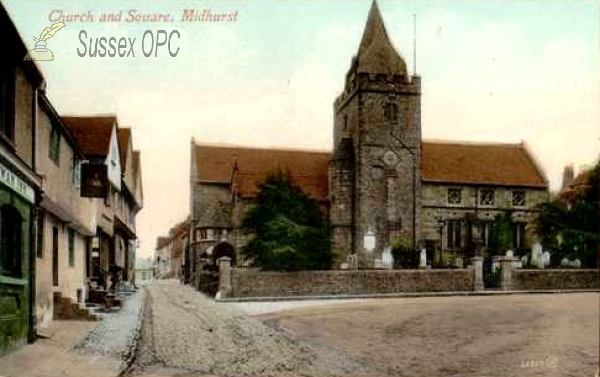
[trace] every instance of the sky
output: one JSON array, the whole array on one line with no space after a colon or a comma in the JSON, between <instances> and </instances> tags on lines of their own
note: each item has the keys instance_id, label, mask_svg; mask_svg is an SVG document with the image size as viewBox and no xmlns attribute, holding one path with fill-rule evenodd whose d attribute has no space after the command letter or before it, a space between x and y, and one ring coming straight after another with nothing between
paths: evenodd
<instances>
[{"instance_id":1,"label":"sky","mask_svg":"<svg viewBox=\"0 0 600 377\"><path fill-rule=\"evenodd\" d=\"M2 0L30 50L44 28L62 20L67 25L46 42L55 55L54 61L38 62L48 84L48 97L61 115L117 114L119 125L132 128L134 149L141 149L144 207L138 216L139 256L145 257L153 254L156 239L189 214L189 167L191 138L198 142L332 150L333 101L343 88L345 75L359 44L372 0L102 1ZM416 61L416 72L422 79L422 138L516 143L525 140L547 175L552 190L560 187L563 167L571 162L577 169L593 163L600 155L600 5L597 1L523 0L378 0L379 7L391 41L407 63L411 74ZM133 56L91 57L85 45L101 37L134 39ZM231 15L231 21L182 21L184 10ZM150 51L152 37L157 39L160 29L171 35L171 56L166 45ZM166 14L167 21L135 21L136 16ZM416 52L413 48L413 15L416 15ZM60 19L83 14L92 15L94 19ZM113 14L115 21L101 21L101 15Z\"/></svg>"}]
</instances>

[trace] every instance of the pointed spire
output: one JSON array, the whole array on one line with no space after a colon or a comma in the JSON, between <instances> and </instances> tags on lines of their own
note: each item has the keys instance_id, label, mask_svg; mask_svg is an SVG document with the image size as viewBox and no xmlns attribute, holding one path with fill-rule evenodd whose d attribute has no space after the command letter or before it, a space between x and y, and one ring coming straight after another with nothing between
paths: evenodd
<instances>
[{"instance_id":1,"label":"pointed spire","mask_svg":"<svg viewBox=\"0 0 600 377\"><path fill-rule=\"evenodd\" d=\"M406 75L407 71L405 62L392 45L388 37L376 0L373 0L357 55L358 63L357 72Z\"/></svg>"}]
</instances>

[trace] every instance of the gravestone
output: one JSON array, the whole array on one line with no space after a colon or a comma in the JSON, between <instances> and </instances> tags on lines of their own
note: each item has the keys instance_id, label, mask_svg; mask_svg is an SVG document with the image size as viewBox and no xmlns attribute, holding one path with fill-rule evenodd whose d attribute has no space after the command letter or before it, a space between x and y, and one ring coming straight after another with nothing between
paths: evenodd
<instances>
[{"instance_id":1,"label":"gravestone","mask_svg":"<svg viewBox=\"0 0 600 377\"><path fill-rule=\"evenodd\" d=\"M420 268L426 268L427 266L427 260L426 249L424 248L421 249L420 258Z\"/></svg>"},{"instance_id":2,"label":"gravestone","mask_svg":"<svg viewBox=\"0 0 600 377\"><path fill-rule=\"evenodd\" d=\"M387 246L384 250L382 254L382 258L383 267L388 269L392 269L394 264L394 259L391 251L391 247Z\"/></svg>"},{"instance_id":3,"label":"gravestone","mask_svg":"<svg viewBox=\"0 0 600 377\"><path fill-rule=\"evenodd\" d=\"M542 254L542 258L543 266L545 267L549 267L550 263L550 253L547 251L546 251Z\"/></svg>"},{"instance_id":4,"label":"gravestone","mask_svg":"<svg viewBox=\"0 0 600 377\"><path fill-rule=\"evenodd\" d=\"M527 255L523 255L521 258L521 266L525 268L527 267L528 258Z\"/></svg>"},{"instance_id":5,"label":"gravestone","mask_svg":"<svg viewBox=\"0 0 600 377\"><path fill-rule=\"evenodd\" d=\"M579 259L575 259L572 263L572 267L577 268L581 268L581 261Z\"/></svg>"},{"instance_id":6,"label":"gravestone","mask_svg":"<svg viewBox=\"0 0 600 377\"><path fill-rule=\"evenodd\" d=\"M535 242L533 246L532 245L532 250L531 263L532 267L543 268L542 254L543 252L542 246L539 242Z\"/></svg>"},{"instance_id":7,"label":"gravestone","mask_svg":"<svg viewBox=\"0 0 600 377\"><path fill-rule=\"evenodd\" d=\"M570 266L570 262L566 257L561 260L561 267L568 267Z\"/></svg>"}]
</instances>

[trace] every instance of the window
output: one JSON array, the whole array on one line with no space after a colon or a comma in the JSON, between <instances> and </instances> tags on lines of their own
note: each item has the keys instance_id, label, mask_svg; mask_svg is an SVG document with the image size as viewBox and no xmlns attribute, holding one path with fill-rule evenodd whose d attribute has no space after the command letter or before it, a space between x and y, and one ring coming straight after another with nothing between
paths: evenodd
<instances>
[{"instance_id":1,"label":"window","mask_svg":"<svg viewBox=\"0 0 600 377\"><path fill-rule=\"evenodd\" d=\"M491 238L491 234L493 225L493 221L484 221L481 223L480 232L480 236L484 246L489 246L489 245Z\"/></svg>"},{"instance_id":2,"label":"window","mask_svg":"<svg viewBox=\"0 0 600 377\"><path fill-rule=\"evenodd\" d=\"M348 118L346 114L344 117L344 124L343 131L346 132L348 131Z\"/></svg>"},{"instance_id":3,"label":"window","mask_svg":"<svg viewBox=\"0 0 600 377\"><path fill-rule=\"evenodd\" d=\"M459 188L449 188L447 194L447 198L448 204L461 204L462 200L462 190Z\"/></svg>"},{"instance_id":4,"label":"window","mask_svg":"<svg viewBox=\"0 0 600 377\"><path fill-rule=\"evenodd\" d=\"M23 274L22 267L22 218L19 212L13 206L5 205L0 208L0 275L5 275L17 278L21 278Z\"/></svg>"},{"instance_id":5,"label":"window","mask_svg":"<svg viewBox=\"0 0 600 377\"><path fill-rule=\"evenodd\" d=\"M72 228L68 228L68 259L69 267L74 267L75 265L75 232Z\"/></svg>"},{"instance_id":6,"label":"window","mask_svg":"<svg viewBox=\"0 0 600 377\"><path fill-rule=\"evenodd\" d=\"M480 205L487 206L493 206L495 203L495 191L492 189L482 189L480 192Z\"/></svg>"},{"instance_id":7,"label":"window","mask_svg":"<svg viewBox=\"0 0 600 377\"><path fill-rule=\"evenodd\" d=\"M72 159L71 170L71 182L74 188L79 189L81 185L81 161L75 158Z\"/></svg>"},{"instance_id":8,"label":"window","mask_svg":"<svg viewBox=\"0 0 600 377\"><path fill-rule=\"evenodd\" d=\"M448 225L447 230L447 246L449 249L460 248L462 245L461 231L462 225L460 220L449 220L447 224Z\"/></svg>"},{"instance_id":9,"label":"window","mask_svg":"<svg viewBox=\"0 0 600 377\"><path fill-rule=\"evenodd\" d=\"M207 239L207 233L206 229L197 229L197 239L202 240Z\"/></svg>"},{"instance_id":10,"label":"window","mask_svg":"<svg viewBox=\"0 0 600 377\"><path fill-rule=\"evenodd\" d=\"M512 206L515 207L524 207L526 204L525 195L525 191L521 190L515 190L513 191L512 192Z\"/></svg>"},{"instance_id":11,"label":"window","mask_svg":"<svg viewBox=\"0 0 600 377\"><path fill-rule=\"evenodd\" d=\"M41 258L40 259L44 257L43 253L44 247L44 213L40 211L39 213L38 211L37 224L37 251L36 249L37 258Z\"/></svg>"},{"instance_id":12,"label":"window","mask_svg":"<svg viewBox=\"0 0 600 377\"><path fill-rule=\"evenodd\" d=\"M399 136L398 133L398 106L394 103L389 102L384 107L384 115L389 127L389 133L395 136Z\"/></svg>"},{"instance_id":13,"label":"window","mask_svg":"<svg viewBox=\"0 0 600 377\"><path fill-rule=\"evenodd\" d=\"M525 230L525 223L519 222L518 222L514 224L513 241L513 247L517 249L519 249L524 247Z\"/></svg>"},{"instance_id":14,"label":"window","mask_svg":"<svg viewBox=\"0 0 600 377\"><path fill-rule=\"evenodd\" d=\"M60 149L60 133L58 129L58 127L53 124L51 130L49 150L49 158L57 164L59 163Z\"/></svg>"},{"instance_id":15,"label":"window","mask_svg":"<svg viewBox=\"0 0 600 377\"><path fill-rule=\"evenodd\" d=\"M4 136L7 140L13 141L15 132L14 111L15 89L15 75L14 70L3 66L4 67L0 67L0 134Z\"/></svg>"}]
</instances>

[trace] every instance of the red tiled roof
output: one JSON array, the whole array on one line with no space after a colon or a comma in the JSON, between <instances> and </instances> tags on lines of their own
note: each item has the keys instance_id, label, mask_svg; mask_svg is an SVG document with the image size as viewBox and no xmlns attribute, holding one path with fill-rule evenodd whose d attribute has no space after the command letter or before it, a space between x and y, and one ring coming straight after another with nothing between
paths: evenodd
<instances>
[{"instance_id":1,"label":"red tiled roof","mask_svg":"<svg viewBox=\"0 0 600 377\"><path fill-rule=\"evenodd\" d=\"M421 180L427 182L437 182L463 184L482 184L512 186L521 186L547 188L547 182L543 173L524 144L497 144L475 143L440 141L442 142L422 142Z\"/></svg>"},{"instance_id":2,"label":"red tiled roof","mask_svg":"<svg viewBox=\"0 0 600 377\"><path fill-rule=\"evenodd\" d=\"M131 136L131 128L119 128L118 133L118 142L119 146L120 158L121 169L124 174L126 170L127 150L129 141Z\"/></svg>"},{"instance_id":3,"label":"red tiled roof","mask_svg":"<svg viewBox=\"0 0 600 377\"><path fill-rule=\"evenodd\" d=\"M547 188L547 183L543 173L524 144L497 144L446 142L422 142L421 181L456 184L477 184ZM266 149L242 147L196 145L196 169L198 180L226 183L230 183L233 167L237 162L238 172L237 181L238 193L244 197L253 197L256 193L258 184L268 172L278 168L289 171L294 182L305 192L317 200L327 200L328 188L328 165L332 156L331 152L321 152L302 150Z\"/></svg>"},{"instance_id":4,"label":"red tiled roof","mask_svg":"<svg viewBox=\"0 0 600 377\"><path fill-rule=\"evenodd\" d=\"M116 116L63 116L62 119L71 132L84 153L89 156L108 156L111 135L113 126L116 122Z\"/></svg>"},{"instance_id":5,"label":"red tiled roof","mask_svg":"<svg viewBox=\"0 0 600 377\"><path fill-rule=\"evenodd\" d=\"M202 181L208 181L230 183L233 168L237 161L237 193L243 197L253 197L258 191L257 185L268 173L279 169L290 173L292 181L311 197L317 200L327 200L328 188L328 166L331 156L330 152L286 149L266 149L242 147L196 145L196 167L198 179Z\"/></svg>"}]
</instances>

